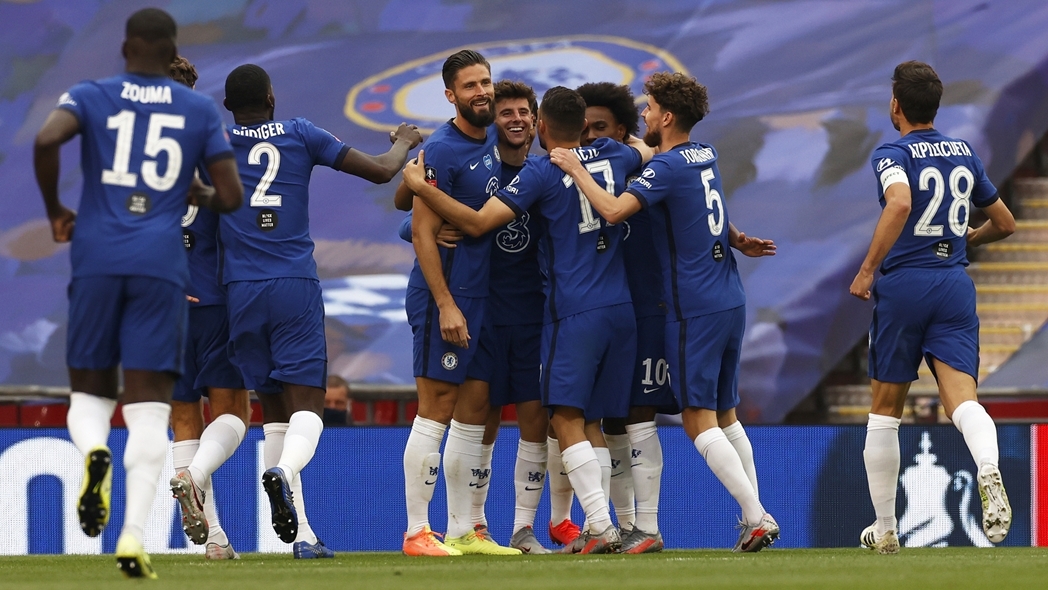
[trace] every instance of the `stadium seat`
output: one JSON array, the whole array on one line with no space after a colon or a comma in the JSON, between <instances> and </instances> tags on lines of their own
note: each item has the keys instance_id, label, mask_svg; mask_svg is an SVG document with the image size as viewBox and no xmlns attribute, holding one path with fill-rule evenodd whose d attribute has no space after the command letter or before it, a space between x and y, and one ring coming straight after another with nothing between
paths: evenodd
<instances>
[{"instance_id":1,"label":"stadium seat","mask_svg":"<svg viewBox=\"0 0 1048 590\"><path fill-rule=\"evenodd\" d=\"M64 403L35 403L31 404L22 404L19 409L19 422L24 427L56 427L61 428L66 426L66 418L68 410L68 405Z\"/></svg>"}]
</instances>

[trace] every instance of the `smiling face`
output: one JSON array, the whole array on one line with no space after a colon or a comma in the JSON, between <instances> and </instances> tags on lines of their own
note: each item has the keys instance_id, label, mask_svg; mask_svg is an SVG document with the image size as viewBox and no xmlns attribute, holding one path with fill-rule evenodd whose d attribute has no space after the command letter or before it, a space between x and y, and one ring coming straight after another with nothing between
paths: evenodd
<instances>
[{"instance_id":1,"label":"smiling face","mask_svg":"<svg viewBox=\"0 0 1048 590\"><path fill-rule=\"evenodd\" d=\"M580 141L582 145L589 145L599 137L609 137L619 142L624 140L626 133L626 127L618 121L610 109L603 106L592 106L586 108L586 118L588 125L584 130Z\"/></svg>"},{"instance_id":2,"label":"smiling face","mask_svg":"<svg viewBox=\"0 0 1048 590\"><path fill-rule=\"evenodd\" d=\"M643 138L644 143L650 147L656 147L660 145L662 140L662 131L665 121L665 114L661 107L649 94L646 108L641 114L647 130Z\"/></svg>"},{"instance_id":3,"label":"smiling face","mask_svg":"<svg viewBox=\"0 0 1048 590\"><path fill-rule=\"evenodd\" d=\"M530 108L528 100L524 98L509 98L501 100L496 103L496 113L495 124L498 130L500 142L511 148L520 148L526 145L531 138L534 124L534 116Z\"/></svg>"},{"instance_id":4,"label":"smiling face","mask_svg":"<svg viewBox=\"0 0 1048 590\"><path fill-rule=\"evenodd\" d=\"M475 127L481 128L486 127L494 121L494 89L490 73L487 67L481 64L474 64L461 69L456 75L452 88L445 90L446 96L456 107L458 114Z\"/></svg>"}]
</instances>

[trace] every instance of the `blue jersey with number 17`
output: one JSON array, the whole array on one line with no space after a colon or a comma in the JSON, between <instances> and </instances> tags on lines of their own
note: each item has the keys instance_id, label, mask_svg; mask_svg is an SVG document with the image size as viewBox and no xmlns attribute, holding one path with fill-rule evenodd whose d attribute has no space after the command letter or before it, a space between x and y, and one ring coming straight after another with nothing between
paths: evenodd
<instances>
[{"instance_id":1,"label":"blue jersey with number 17","mask_svg":"<svg viewBox=\"0 0 1048 590\"><path fill-rule=\"evenodd\" d=\"M296 278L317 279L316 264L313 257L314 245L309 233L308 214L308 187L313 167L319 165L339 170L350 148L330 133L302 117L289 120L269 121L249 126L231 125L229 131L244 189L245 205L234 213L221 216L220 236L223 255L222 282L266 280L276 278Z\"/></svg>"},{"instance_id":2,"label":"blue jersey with number 17","mask_svg":"<svg viewBox=\"0 0 1048 590\"><path fill-rule=\"evenodd\" d=\"M539 263L546 280L546 323L593 309L631 302L623 258L623 224L610 224L599 216L569 176L551 162L548 156L528 158L523 169L510 185L500 190L496 195L519 216L529 211L533 221L541 222L544 236L539 245ZM600 186L615 194L624 184L626 177L636 172L642 162L639 152L634 148L607 138L600 138L589 146L572 148Z\"/></svg>"},{"instance_id":3,"label":"blue jersey with number 17","mask_svg":"<svg viewBox=\"0 0 1048 590\"><path fill-rule=\"evenodd\" d=\"M189 280L180 221L186 210L186 197L197 163L207 164L233 155L213 100L165 76L148 76L126 73L107 79L79 83L61 97L57 107L73 114L79 122L81 138L81 166L84 182L71 249L72 277L109 275L148 276L170 281L184 288Z\"/></svg>"},{"instance_id":4,"label":"blue jersey with number 17","mask_svg":"<svg viewBox=\"0 0 1048 590\"><path fill-rule=\"evenodd\" d=\"M893 142L884 144L874 151L871 162L878 179L881 207L885 206L884 193L890 185L900 181L909 185L911 193L911 210L904 229L880 266L883 273L897 267L916 267L931 268L961 265L967 266L966 239L971 206L986 207L993 204L998 198L996 189L987 177L982 164L966 141L946 137L933 128L913 131Z\"/></svg>"}]
</instances>

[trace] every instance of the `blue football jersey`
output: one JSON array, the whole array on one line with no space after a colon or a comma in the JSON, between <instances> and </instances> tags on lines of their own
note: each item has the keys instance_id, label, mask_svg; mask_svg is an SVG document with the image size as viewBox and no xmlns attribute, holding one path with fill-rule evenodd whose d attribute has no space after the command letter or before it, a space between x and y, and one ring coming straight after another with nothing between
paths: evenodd
<instances>
[{"instance_id":1,"label":"blue football jersey","mask_svg":"<svg viewBox=\"0 0 1048 590\"><path fill-rule=\"evenodd\" d=\"M125 73L105 80L82 82L63 94L57 106L70 112L79 120L81 139L81 165L84 181L71 248L72 277L107 275L147 276L168 280L185 287L190 278L179 220L186 211L186 197L198 162L206 164L233 155L213 100L163 76L156 77Z\"/></svg>"},{"instance_id":2,"label":"blue football jersey","mask_svg":"<svg viewBox=\"0 0 1048 590\"><path fill-rule=\"evenodd\" d=\"M884 191L895 181L907 182L911 191L911 210L904 229L880 266L883 273L897 267L918 267L929 268L969 264L966 255L966 237L972 205L983 208L997 201L997 190L987 177L981 161L966 141L946 137L934 129L911 131L896 141L884 144L874 151L871 162L878 179L881 208L885 206Z\"/></svg>"},{"instance_id":3,"label":"blue football jersey","mask_svg":"<svg viewBox=\"0 0 1048 590\"><path fill-rule=\"evenodd\" d=\"M610 224L598 215L570 177L550 161L548 156L529 158L513 183L498 192L497 196L519 216L530 211L532 222L540 220L544 236L539 245L540 268L545 277L546 311L544 319L548 322L593 309L631 302L626 276L622 250L623 224ZM641 156L636 149L607 138L600 138L590 146L573 148L583 164L601 186L614 193L624 185L627 176L636 172L641 164Z\"/></svg>"},{"instance_id":4,"label":"blue football jersey","mask_svg":"<svg viewBox=\"0 0 1048 590\"><path fill-rule=\"evenodd\" d=\"M219 254L218 241L219 215L207 209L191 205L182 219L183 242L188 257L190 281L186 288L188 294L198 298L200 303L191 303L190 306L224 305L226 301L225 290L219 281Z\"/></svg>"},{"instance_id":5,"label":"blue football jersey","mask_svg":"<svg viewBox=\"0 0 1048 590\"><path fill-rule=\"evenodd\" d=\"M229 131L244 188L245 204L239 210L221 218L220 233L223 256L222 280L225 285L234 281L263 280L275 278L298 278L317 279L316 264L313 258L314 244L309 234L308 203L308 187L313 167L319 165L339 170L349 149L342 141L302 117L289 120L271 121L250 126L231 125Z\"/></svg>"},{"instance_id":6,"label":"blue football jersey","mask_svg":"<svg viewBox=\"0 0 1048 590\"><path fill-rule=\"evenodd\" d=\"M666 314L667 310L663 293L663 274L662 267L658 262L652 230L650 211L642 210L634 214L625 222L624 248L624 259L629 287L635 314L637 319Z\"/></svg>"},{"instance_id":7,"label":"blue football jersey","mask_svg":"<svg viewBox=\"0 0 1048 590\"><path fill-rule=\"evenodd\" d=\"M493 126L488 129L484 140L468 137L449 121L436 130L424 143L425 174L428 182L464 205L478 210L498 188L501 171L501 161L497 146L497 134ZM476 238L466 235L454 249L439 248L444 276L451 295L472 298L488 296L491 234ZM430 290L416 259L409 278L409 286Z\"/></svg>"},{"instance_id":8,"label":"blue football jersey","mask_svg":"<svg viewBox=\"0 0 1048 590\"><path fill-rule=\"evenodd\" d=\"M734 256L728 243L729 219L724 201L720 175L716 164L717 154L713 146L692 142L687 142L655 156L626 190L638 198L644 207L651 212L652 229L658 259L662 265L664 295L675 320L680 320L735 308L745 304L745 296Z\"/></svg>"},{"instance_id":9,"label":"blue football jersey","mask_svg":"<svg viewBox=\"0 0 1048 590\"><path fill-rule=\"evenodd\" d=\"M526 212L503 227L493 231L494 236L491 254L490 290L486 313L496 326L534 324L543 322L543 282L538 259L538 244L542 234L541 224L533 220L530 214ZM501 185L505 186L510 184L522 168L502 163Z\"/></svg>"}]
</instances>

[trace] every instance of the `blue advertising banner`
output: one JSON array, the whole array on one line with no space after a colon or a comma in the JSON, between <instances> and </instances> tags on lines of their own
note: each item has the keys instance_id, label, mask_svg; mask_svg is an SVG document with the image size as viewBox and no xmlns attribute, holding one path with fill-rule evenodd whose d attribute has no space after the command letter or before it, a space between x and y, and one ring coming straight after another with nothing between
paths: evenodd
<instances>
[{"instance_id":1,"label":"blue advertising banner","mask_svg":"<svg viewBox=\"0 0 1048 590\"><path fill-rule=\"evenodd\" d=\"M857 547L860 531L874 520L862 460L864 427L765 427L748 428L755 451L762 502L780 523L783 533L775 547ZM113 430L110 439L115 461L112 520L99 539L90 539L80 532L74 507L79 492L83 461L64 430L52 429L0 429L0 472L5 474L0 493L0 526L10 533L0 536L0 554L113 552L121 523L124 501L122 453L127 431ZM335 551L399 551L405 526L402 454L409 430L403 427L327 428L316 454L303 475L309 525ZM904 426L901 432L902 461L897 512L903 546L989 545L979 525L981 513L974 477L975 466L959 433L952 426ZM735 541L738 506L712 474L680 427L662 427L659 432L665 455L660 512L660 526L668 548L730 548ZM213 481L222 524L237 551L289 552L291 547L280 542L271 530L268 504L259 484L262 471L262 431L254 427L234 457L215 474ZM1000 425L1001 469L1015 515L1005 546L1030 546L1030 426ZM495 448L491 489L486 512L494 537L505 543L511 534L514 500L512 477L518 431L504 427ZM204 551L185 539L176 502L170 496L166 481L173 475L169 455L145 534L146 549L155 553ZM433 530L444 530L446 521L445 491L440 480L430 510ZM545 523L549 512L547 491L539 508L536 531L541 542L549 544ZM574 521L582 523L582 513L576 503Z\"/></svg>"}]
</instances>

